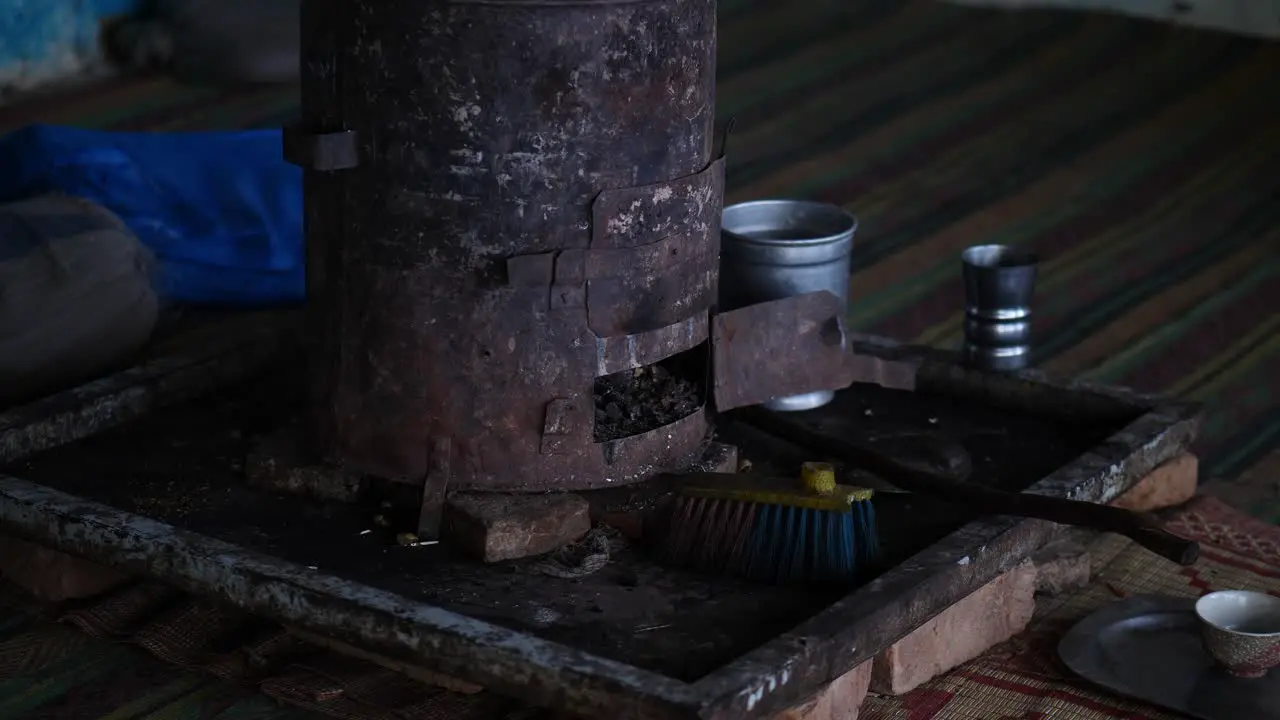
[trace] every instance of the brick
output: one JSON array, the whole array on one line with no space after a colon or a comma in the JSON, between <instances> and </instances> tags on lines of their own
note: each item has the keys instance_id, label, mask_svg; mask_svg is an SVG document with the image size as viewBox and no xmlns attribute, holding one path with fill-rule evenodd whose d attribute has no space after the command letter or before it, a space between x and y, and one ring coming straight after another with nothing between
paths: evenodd
<instances>
[{"instance_id":1,"label":"brick","mask_svg":"<svg viewBox=\"0 0 1280 720\"><path fill-rule=\"evenodd\" d=\"M1188 501L1196 494L1198 477L1198 457L1189 453L1184 453L1158 467L1131 487L1111 503L1114 506L1135 511L1143 512L1178 506Z\"/></svg>"},{"instance_id":2,"label":"brick","mask_svg":"<svg viewBox=\"0 0 1280 720\"><path fill-rule=\"evenodd\" d=\"M868 692L872 671L872 661L866 661L833 682L810 699L794 707L776 714L773 720L856 720L861 706Z\"/></svg>"},{"instance_id":3,"label":"brick","mask_svg":"<svg viewBox=\"0 0 1280 720\"><path fill-rule=\"evenodd\" d=\"M485 562L496 562L543 554L572 543L587 533L591 526L588 503L581 496L564 493L535 495L481 494L460 494L449 497L446 504L442 532L445 539L456 547Z\"/></svg>"},{"instance_id":4,"label":"brick","mask_svg":"<svg viewBox=\"0 0 1280 720\"><path fill-rule=\"evenodd\" d=\"M1047 596L1058 596L1081 588L1088 584L1091 578L1092 560L1086 547L1074 539L1059 539L1047 544L1033 555L1032 560L1036 570L1036 592Z\"/></svg>"},{"instance_id":5,"label":"brick","mask_svg":"<svg viewBox=\"0 0 1280 720\"><path fill-rule=\"evenodd\" d=\"M871 691L881 694L901 695L973 658L1022 631L1034 613L1035 567L1028 561L994 579L930 620L879 654L874 660L871 677Z\"/></svg>"},{"instance_id":6,"label":"brick","mask_svg":"<svg viewBox=\"0 0 1280 720\"><path fill-rule=\"evenodd\" d=\"M0 576L41 600L54 603L93 597L114 588L131 579L129 575L115 569L47 547L9 536L0 535Z\"/></svg>"}]
</instances>

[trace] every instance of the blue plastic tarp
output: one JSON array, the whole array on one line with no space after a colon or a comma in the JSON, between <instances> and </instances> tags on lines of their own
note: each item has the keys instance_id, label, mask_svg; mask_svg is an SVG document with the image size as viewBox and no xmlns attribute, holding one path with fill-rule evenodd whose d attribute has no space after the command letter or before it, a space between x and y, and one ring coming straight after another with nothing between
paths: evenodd
<instances>
[{"instance_id":1,"label":"blue plastic tarp","mask_svg":"<svg viewBox=\"0 0 1280 720\"><path fill-rule=\"evenodd\" d=\"M261 305L300 301L305 293L305 258L302 228L302 172L282 159L280 130L183 133L133 133L100 131L34 124L0 137L0 203L55 192L86 198L114 211L155 254L160 264L161 293L177 302L225 305Z\"/></svg>"}]
</instances>

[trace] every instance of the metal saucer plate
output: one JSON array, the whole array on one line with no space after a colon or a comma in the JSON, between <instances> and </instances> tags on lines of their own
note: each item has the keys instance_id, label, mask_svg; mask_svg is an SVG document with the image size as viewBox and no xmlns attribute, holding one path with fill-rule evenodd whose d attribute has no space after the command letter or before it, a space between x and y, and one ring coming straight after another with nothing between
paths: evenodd
<instances>
[{"instance_id":1,"label":"metal saucer plate","mask_svg":"<svg viewBox=\"0 0 1280 720\"><path fill-rule=\"evenodd\" d=\"M1102 608L1076 624L1059 643L1058 653L1069 669L1084 678L1110 690L1204 720L1280 720L1280 668L1259 679L1236 679L1215 666L1201 645L1193 599L1150 595L1130 597Z\"/></svg>"}]
</instances>

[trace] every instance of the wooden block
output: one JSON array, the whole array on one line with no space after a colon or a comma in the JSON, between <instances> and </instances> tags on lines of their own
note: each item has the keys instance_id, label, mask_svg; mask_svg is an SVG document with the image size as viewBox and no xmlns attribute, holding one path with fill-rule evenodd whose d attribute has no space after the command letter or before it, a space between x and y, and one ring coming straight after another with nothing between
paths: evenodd
<instances>
[{"instance_id":1,"label":"wooden block","mask_svg":"<svg viewBox=\"0 0 1280 720\"><path fill-rule=\"evenodd\" d=\"M1092 560L1087 548L1075 539L1065 538L1049 542L1031 558L1036 570L1036 593L1051 596L1061 595L1081 588L1088 584L1091 578Z\"/></svg>"},{"instance_id":2,"label":"wooden block","mask_svg":"<svg viewBox=\"0 0 1280 720\"><path fill-rule=\"evenodd\" d=\"M530 495L459 493L449 498L445 508L443 534L447 541L484 562L496 562L547 553L576 541L591 529L588 501L577 495L565 493Z\"/></svg>"},{"instance_id":3,"label":"wooden block","mask_svg":"<svg viewBox=\"0 0 1280 720\"><path fill-rule=\"evenodd\" d=\"M874 661L871 679L871 691L881 694L901 695L979 655L1023 630L1034 613L1035 567L1029 560L996 578L941 613L878 655Z\"/></svg>"},{"instance_id":4,"label":"wooden block","mask_svg":"<svg viewBox=\"0 0 1280 720\"><path fill-rule=\"evenodd\" d=\"M50 548L9 536L0 535L0 575L39 599L53 603L92 597L114 588L131 579L129 575L112 568Z\"/></svg>"},{"instance_id":5,"label":"wooden block","mask_svg":"<svg viewBox=\"0 0 1280 720\"><path fill-rule=\"evenodd\" d=\"M861 664L836 680L810 699L774 716L774 720L856 720L860 708L869 688L873 664L870 660Z\"/></svg>"},{"instance_id":6,"label":"wooden block","mask_svg":"<svg viewBox=\"0 0 1280 720\"><path fill-rule=\"evenodd\" d=\"M1140 480L1112 502L1113 506L1140 512L1151 511L1180 505L1190 500L1196 494L1198 477L1198 458L1190 453L1184 453L1160 466Z\"/></svg>"}]
</instances>

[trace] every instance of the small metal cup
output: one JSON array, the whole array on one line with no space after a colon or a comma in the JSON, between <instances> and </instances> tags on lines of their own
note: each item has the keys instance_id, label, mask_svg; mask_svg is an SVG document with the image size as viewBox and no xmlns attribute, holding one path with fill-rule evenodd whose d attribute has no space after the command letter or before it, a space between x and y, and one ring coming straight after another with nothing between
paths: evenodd
<instances>
[{"instance_id":1,"label":"small metal cup","mask_svg":"<svg viewBox=\"0 0 1280 720\"><path fill-rule=\"evenodd\" d=\"M970 367L997 372L1018 370L1029 366L1031 350L1031 305L1037 274L1038 259L1034 253L1000 245L983 245L967 248L961 255L965 293L964 360Z\"/></svg>"},{"instance_id":2,"label":"small metal cup","mask_svg":"<svg viewBox=\"0 0 1280 720\"><path fill-rule=\"evenodd\" d=\"M731 310L750 305L823 290L829 291L847 302L849 293L850 259L857 222L855 217L837 206L818 202L780 199L746 202L726 207L723 212L720 281L720 305L722 310ZM763 405L777 411L797 411L813 409L829 403L834 397L833 391L817 391L799 395L775 398Z\"/></svg>"}]
</instances>

